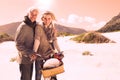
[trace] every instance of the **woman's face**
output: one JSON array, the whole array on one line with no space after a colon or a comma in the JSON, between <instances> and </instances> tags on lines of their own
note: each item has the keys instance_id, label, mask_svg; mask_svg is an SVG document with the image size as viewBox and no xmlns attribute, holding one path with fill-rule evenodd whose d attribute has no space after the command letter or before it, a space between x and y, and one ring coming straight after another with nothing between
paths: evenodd
<instances>
[{"instance_id":1,"label":"woman's face","mask_svg":"<svg viewBox=\"0 0 120 80\"><path fill-rule=\"evenodd\" d=\"M47 27L52 21L52 19L51 15L44 15L43 18L43 22Z\"/></svg>"}]
</instances>

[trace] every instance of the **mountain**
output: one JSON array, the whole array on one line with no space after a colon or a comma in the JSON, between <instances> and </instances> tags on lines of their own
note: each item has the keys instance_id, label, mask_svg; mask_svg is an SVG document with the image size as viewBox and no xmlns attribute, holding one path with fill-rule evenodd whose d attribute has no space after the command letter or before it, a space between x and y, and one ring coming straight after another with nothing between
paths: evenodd
<instances>
[{"instance_id":1,"label":"mountain","mask_svg":"<svg viewBox=\"0 0 120 80\"><path fill-rule=\"evenodd\" d=\"M0 33L6 33L12 36L14 36L17 28L21 22L13 22L15 23L11 23L0 26ZM60 32L65 32L73 34L80 34L86 32L84 29L77 28L67 27L59 24L55 24L56 26L57 31Z\"/></svg>"},{"instance_id":2,"label":"mountain","mask_svg":"<svg viewBox=\"0 0 120 80\"><path fill-rule=\"evenodd\" d=\"M15 23L11 23L0 26L0 33L6 33L10 35L14 36L17 28L21 22L13 22Z\"/></svg>"},{"instance_id":3,"label":"mountain","mask_svg":"<svg viewBox=\"0 0 120 80\"><path fill-rule=\"evenodd\" d=\"M59 32L65 32L73 34L80 34L88 31L85 30L80 28L76 28L65 26L64 26L60 24L55 24L56 28L58 31Z\"/></svg>"},{"instance_id":4,"label":"mountain","mask_svg":"<svg viewBox=\"0 0 120 80\"><path fill-rule=\"evenodd\" d=\"M96 31L101 32L107 32L120 31L120 12L118 15L113 17L110 21L106 23L107 24L98 30Z\"/></svg>"}]
</instances>

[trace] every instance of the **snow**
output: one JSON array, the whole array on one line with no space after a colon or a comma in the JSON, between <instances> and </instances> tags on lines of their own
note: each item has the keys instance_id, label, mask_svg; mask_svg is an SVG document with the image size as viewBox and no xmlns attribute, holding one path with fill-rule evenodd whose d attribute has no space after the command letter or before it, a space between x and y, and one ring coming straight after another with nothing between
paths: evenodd
<instances>
[{"instance_id":1,"label":"snow","mask_svg":"<svg viewBox=\"0 0 120 80\"><path fill-rule=\"evenodd\" d=\"M114 32L110 33L104 33L103 35L107 37L116 42L117 43L111 43L93 44L77 43L68 39L72 38L70 37L75 37L73 36L63 37L59 37L58 40L58 42L62 51L64 51L64 54L65 56L63 60L64 64L65 72L61 74L57 75L58 79L59 80L120 80L120 53L119 55L120 49L120 32ZM17 62L10 62L10 60L11 58L16 56L17 55L17 51L15 47L15 43L10 41L9 42L5 42L0 44L0 65L0 78L3 80L19 80L20 73L19 72L19 67ZM89 51L94 56L87 55L83 55L81 54L85 51ZM33 73L33 79L31 80L35 80L34 75Z\"/></svg>"}]
</instances>

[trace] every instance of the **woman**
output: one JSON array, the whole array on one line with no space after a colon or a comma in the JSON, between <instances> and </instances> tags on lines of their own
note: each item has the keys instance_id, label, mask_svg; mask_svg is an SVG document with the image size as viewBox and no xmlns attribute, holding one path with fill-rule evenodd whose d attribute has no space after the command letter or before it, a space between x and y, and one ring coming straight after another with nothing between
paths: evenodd
<instances>
[{"instance_id":1,"label":"woman","mask_svg":"<svg viewBox=\"0 0 120 80\"><path fill-rule=\"evenodd\" d=\"M35 62L36 75L35 79L36 78L35 80L41 80L41 74L40 70L42 69L43 61L49 59L51 55L55 54L54 53L48 41L47 42L47 38L44 32L44 31L40 25L37 25L35 29L35 37L34 48L33 48L36 53L37 56L38 54L38 56Z\"/></svg>"},{"instance_id":2,"label":"woman","mask_svg":"<svg viewBox=\"0 0 120 80\"><path fill-rule=\"evenodd\" d=\"M56 53L60 52L60 48L59 48L57 40L57 36L55 35L57 35L57 31L53 22L55 19L56 21L54 14L52 12L48 11L46 12L42 15L41 21L42 19L42 24L43 30L44 30L47 37L48 42L50 43L53 49Z\"/></svg>"},{"instance_id":3,"label":"woman","mask_svg":"<svg viewBox=\"0 0 120 80\"><path fill-rule=\"evenodd\" d=\"M55 26L53 22L55 19L56 21L54 14L52 12L48 11L46 11L42 16L41 21L42 19L42 27L47 37L47 39L48 41L55 53L57 53L61 52L57 42L57 36L56 38L57 32L55 28ZM57 80L56 76L53 76L51 80Z\"/></svg>"}]
</instances>

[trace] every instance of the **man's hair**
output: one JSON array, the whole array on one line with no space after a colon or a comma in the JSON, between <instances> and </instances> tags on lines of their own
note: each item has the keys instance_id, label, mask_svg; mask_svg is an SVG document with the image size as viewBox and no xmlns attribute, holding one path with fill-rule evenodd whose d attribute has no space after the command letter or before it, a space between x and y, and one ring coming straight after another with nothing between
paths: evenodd
<instances>
[{"instance_id":1,"label":"man's hair","mask_svg":"<svg viewBox=\"0 0 120 80\"><path fill-rule=\"evenodd\" d=\"M30 7L27 12L27 14L29 14L34 11L37 11L39 14L39 9L36 7Z\"/></svg>"}]
</instances>

